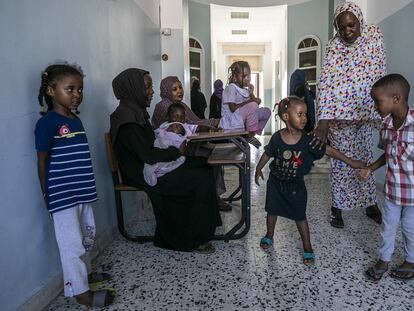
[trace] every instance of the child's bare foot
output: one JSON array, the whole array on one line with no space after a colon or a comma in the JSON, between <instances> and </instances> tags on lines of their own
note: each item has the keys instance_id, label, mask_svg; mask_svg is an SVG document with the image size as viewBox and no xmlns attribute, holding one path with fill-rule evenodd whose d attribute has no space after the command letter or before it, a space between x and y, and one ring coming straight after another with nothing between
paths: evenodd
<instances>
[{"instance_id":1,"label":"child's bare foot","mask_svg":"<svg viewBox=\"0 0 414 311\"><path fill-rule=\"evenodd\" d=\"M380 260L378 260L376 264L365 271L365 274L370 280L375 281L379 281L382 277L384 273L388 270L388 262Z\"/></svg>"},{"instance_id":2,"label":"child's bare foot","mask_svg":"<svg viewBox=\"0 0 414 311\"><path fill-rule=\"evenodd\" d=\"M404 281L414 279L414 263L411 263L407 261L403 261L405 262L393 270L390 274L390 276L397 279L404 280Z\"/></svg>"},{"instance_id":3,"label":"child's bare foot","mask_svg":"<svg viewBox=\"0 0 414 311\"><path fill-rule=\"evenodd\" d=\"M109 305L112 304L115 296L114 291L110 289L102 289L104 290L100 290L94 291L88 290L88 291L74 297L79 304L92 307L104 307Z\"/></svg>"}]
</instances>

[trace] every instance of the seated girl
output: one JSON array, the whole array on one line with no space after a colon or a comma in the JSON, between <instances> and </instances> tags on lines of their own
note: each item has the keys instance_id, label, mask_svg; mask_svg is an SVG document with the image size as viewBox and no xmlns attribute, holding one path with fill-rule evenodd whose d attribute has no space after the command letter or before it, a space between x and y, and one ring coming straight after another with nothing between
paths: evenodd
<instances>
[{"instance_id":1,"label":"seated girl","mask_svg":"<svg viewBox=\"0 0 414 311\"><path fill-rule=\"evenodd\" d=\"M255 146L257 148L261 146L261 144L254 136L261 133L271 115L271 110L266 107L259 107L261 100L257 98L249 91L248 87L250 83L250 68L248 63L244 61L237 61L230 66L229 71L230 79L229 77L228 85L225 89L222 96L222 117L219 124L219 127L225 130L236 130L244 129L250 132L248 142Z\"/></svg>"},{"instance_id":2,"label":"seated girl","mask_svg":"<svg viewBox=\"0 0 414 311\"><path fill-rule=\"evenodd\" d=\"M175 147L164 149L154 148L155 134L149 120L149 115L147 111L153 95L152 80L148 72L140 69L130 68L120 73L112 82L115 97L120 100L119 105L111 117L110 135L124 183L141 189L147 193L152 203L156 220L156 229L154 239L154 244L159 247L181 251L198 251L202 253L213 253L215 249L211 242L217 225L220 221L217 205L215 189L215 182L212 168L201 158L187 157L185 161L181 166L159 178L156 185L152 187L145 182L143 174L144 163L151 164L176 160L183 154L185 147L180 150Z\"/></svg>"}]
</instances>

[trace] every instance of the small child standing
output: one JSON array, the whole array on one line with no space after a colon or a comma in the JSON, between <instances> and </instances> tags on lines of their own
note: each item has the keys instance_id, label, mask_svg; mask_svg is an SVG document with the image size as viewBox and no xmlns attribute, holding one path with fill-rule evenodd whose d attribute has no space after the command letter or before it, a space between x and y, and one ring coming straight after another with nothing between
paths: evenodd
<instances>
[{"instance_id":1,"label":"small child standing","mask_svg":"<svg viewBox=\"0 0 414 311\"><path fill-rule=\"evenodd\" d=\"M261 146L260 141L255 138L255 134L261 134L262 131L271 115L271 110L266 107L259 107L261 100L253 96L247 87L250 85L250 77L251 71L248 63L244 61L237 61L232 64L229 69L229 77L228 84L222 95L222 117L219 124L219 127L226 130L235 130L244 129L250 132L248 142L257 148Z\"/></svg>"},{"instance_id":2,"label":"small child standing","mask_svg":"<svg viewBox=\"0 0 414 311\"><path fill-rule=\"evenodd\" d=\"M183 151L187 138L197 132L207 131L212 129L211 127L207 126L184 123L186 119L185 108L181 103L175 103L168 106L167 115L168 121L161 124L159 128L154 131L156 138L154 142L154 147L162 149L166 149L170 147L174 147ZM151 186L156 186L158 178L176 169L185 162L185 157L181 156L177 160L168 162L161 162L153 164L149 164L145 163L143 173L145 182Z\"/></svg>"},{"instance_id":3,"label":"small child standing","mask_svg":"<svg viewBox=\"0 0 414 311\"><path fill-rule=\"evenodd\" d=\"M103 273L93 273L88 276L88 269L90 265L89 254L94 243L96 231L91 203L97 200L97 196L88 143L81 120L72 111L77 111L83 97L83 72L77 65L61 64L56 64L47 67L42 74L38 98L40 106L44 108L44 101L47 105L47 113L43 112L36 125L35 134L37 157L38 174L42 192L48 209L53 219L55 234L60 254L64 278L64 290L65 296L74 296L79 304L90 306L102 307L111 304L114 299L114 291L109 289L94 291L90 291L88 282L94 283L110 279L110 275Z\"/></svg>"},{"instance_id":4,"label":"small child standing","mask_svg":"<svg viewBox=\"0 0 414 311\"><path fill-rule=\"evenodd\" d=\"M380 134L381 144L385 152L373 163L366 168L359 170L360 177L365 180L376 170L386 164L387 165L385 181L385 200L382 212L382 224L379 252L379 259L376 264L369 268L365 273L368 278L374 281L379 281L388 268L393 253L396 233L399 223L401 223L405 254L405 261L391 272L391 276L404 281L414 279L414 109L409 107L408 101L410 86L407 80L399 74L390 74L378 80L372 87L371 95L374 100L376 109L384 120Z\"/></svg>"},{"instance_id":5,"label":"small child standing","mask_svg":"<svg viewBox=\"0 0 414 311\"><path fill-rule=\"evenodd\" d=\"M307 106L301 99L295 96L291 96L282 100L278 105L278 116L287 124L285 128L273 134L256 168L255 181L259 186L259 178L264 179L262 169L270 159L274 158L270 165L270 172L267 184L265 209L267 213L267 233L260 241L261 248L266 249L273 245L274 231L278 215L295 221L303 243L303 264L308 265L314 264L315 256L311 244L308 223L306 217L307 192L304 180L304 176L309 173L315 160L322 158L325 153L342 161L352 167L357 168L364 167L362 162L350 159L338 151L328 146L322 149L314 149L309 145L312 139L303 131L307 121Z\"/></svg>"}]
</instances>

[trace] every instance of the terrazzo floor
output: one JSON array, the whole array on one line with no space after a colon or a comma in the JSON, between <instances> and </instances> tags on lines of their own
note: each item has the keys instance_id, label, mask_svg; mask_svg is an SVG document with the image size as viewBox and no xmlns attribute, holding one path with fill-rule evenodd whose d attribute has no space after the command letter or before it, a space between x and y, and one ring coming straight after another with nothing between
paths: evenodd
<instances>
[{"instance_id":1,"label":"terrazzo floor","mask_svg":"<svg viewBox=\"0 0 414 311\"><path fill-rule=\"evenodd\" d=\"M345 229L335 229L328 224L330 203L329 182L327 174L309 174L306 179L308 190L308 216L313 246L317 257L315 266L309 269L303 265L301 259L301 241L294 222L284 219L278 220L274 247L266 251L261 250L258 241L265 232L265 182L259 187L252 182L251 212L252 224L250 231L244 239L227 242L215 241L216 253L209 255L168 251L154 247L151 243L142 244L130 243L119 235L94 263L95 267L103 267L113 275L113 279L106 285L116 289L117 295L114 305L101 310L146 310L150 311L173 310L357 310L414 310L414 281L408 282L396 281L386 274L377 284L365 279L363 271L375 261L380 227L366 217L363 210L356 210L344 214ZM61 294L45 309L50 311L65 310L87 310ZM137 221L140 227L149 232L155 227L150 208L139 210L141 216ZM232 213L222 214L226 230L237 220L239 207L236 202ZM226 182L230 191L237 179L236 169L226 169ZM399 231L393 265L402 261L402 243ZM252 173L263 150L252 150Z\"/></svg>"}]
</instances>

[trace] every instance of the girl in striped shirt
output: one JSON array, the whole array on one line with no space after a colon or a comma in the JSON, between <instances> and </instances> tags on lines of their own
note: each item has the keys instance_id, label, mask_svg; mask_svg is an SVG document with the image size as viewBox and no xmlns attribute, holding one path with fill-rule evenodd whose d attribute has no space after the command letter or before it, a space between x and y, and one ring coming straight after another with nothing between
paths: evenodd
<instances>
[{"instance_id":1,"label":"girl in striped shirt","mask_svg":"<svg viewBox=\"0 0 414 311\"><path fill-rule=\"evenodd\" d=\"M94 291L89 290L89 283L107 280L110 276L104 273L91 273L88 277L88 271L90 267L89 253L95 240L95 223L91 203L97 200L95 182L86 135L81 121L73 112L79 113L78 108L82 101L83 95L83 74L81 69L77 66L64 63L48 66L42 73L38 99L41 106L47 105L47 110L37 122L35 132L38 174L42 191L48 210L52 214L56 238L60 254L64 278L64 290L65 296L74 296L79 304L90 306L102 307L111 304L114 298L113 291L109 289Z\"/></svg>"}]
</instances>

